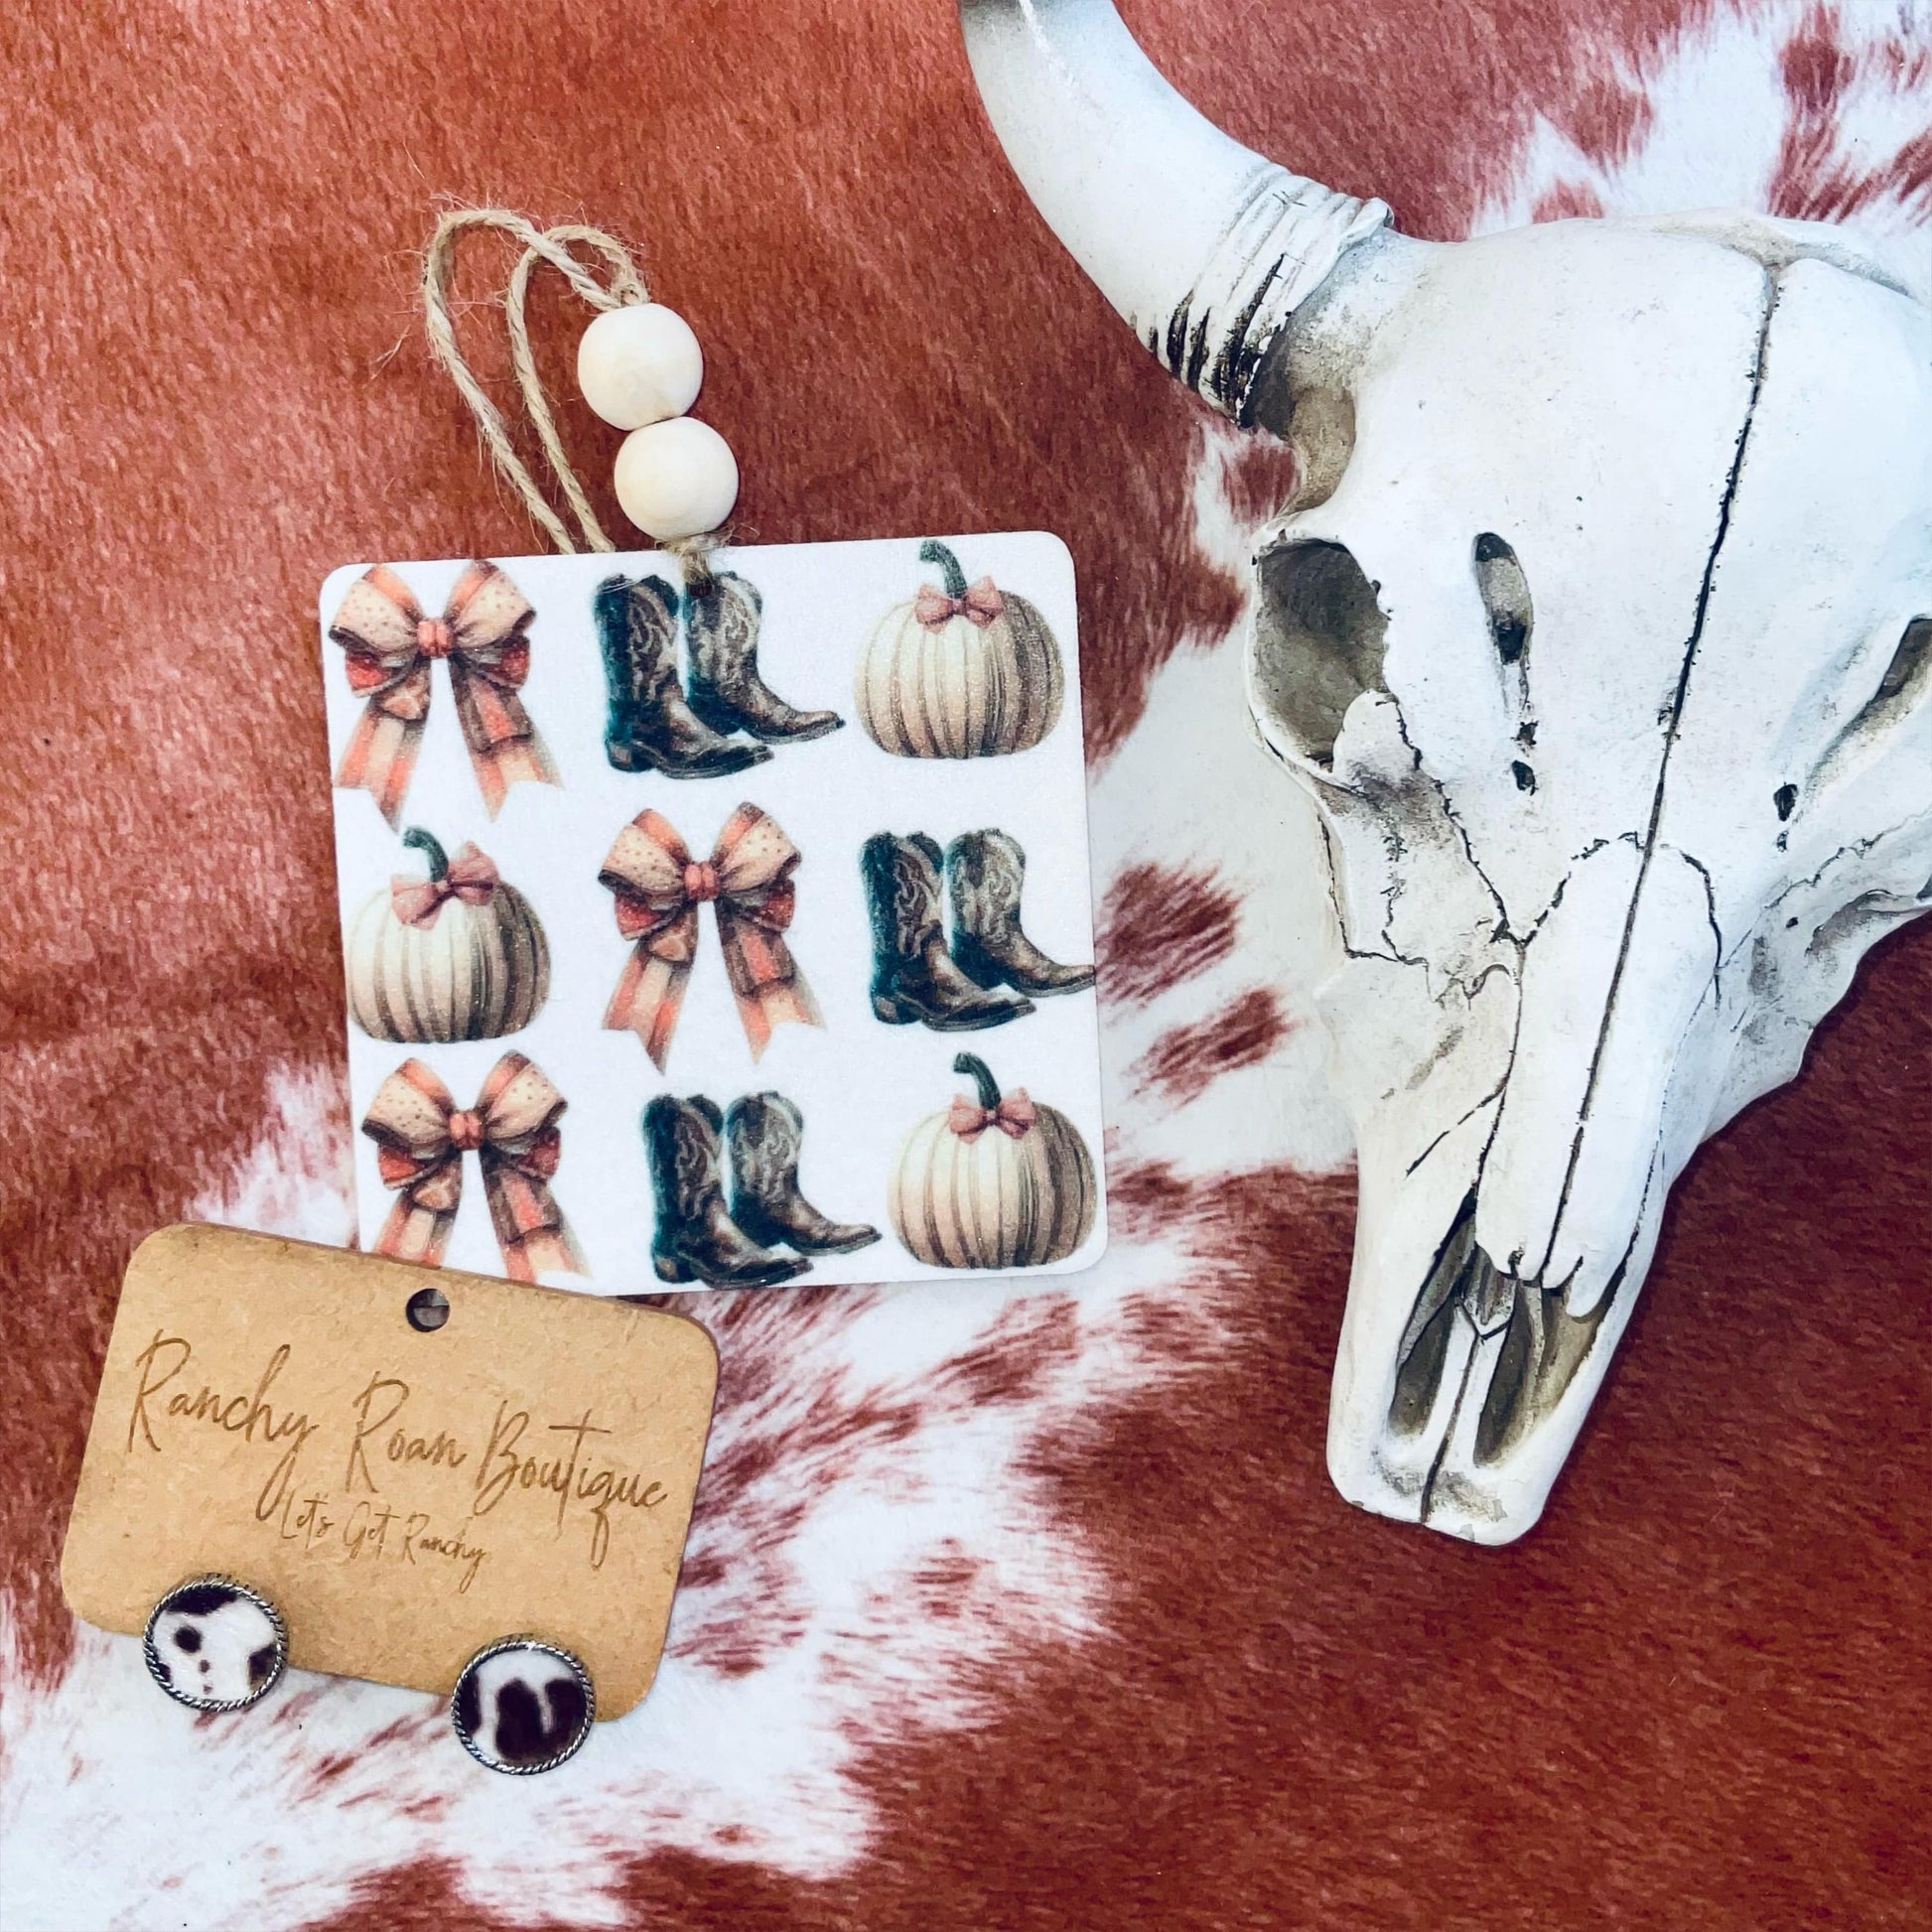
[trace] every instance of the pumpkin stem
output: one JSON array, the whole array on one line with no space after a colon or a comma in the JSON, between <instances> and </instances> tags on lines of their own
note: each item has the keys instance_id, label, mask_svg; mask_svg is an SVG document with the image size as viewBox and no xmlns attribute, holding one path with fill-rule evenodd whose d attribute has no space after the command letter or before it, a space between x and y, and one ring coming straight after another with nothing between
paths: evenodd
<instances>
[{"instance_id":1,"label":"pumpkin stem","mask_svg":"<svg viewBox=\"0 0 1932 1932\"><path fill-rule=\"evenodd\" d=\"M960 1052L953 1061L953 1071L973 1077L977 1087L980 1107L990 1112L998 1108L1002 1100L1001 1091L990 1069L985 1062L976 1055Z\"/></svg>"},{"instance_id":2,"label":"pumpkin stem","mask_svg":"<svg viewBox=\"0 0 1932 1932\"><path fill-rule=\"evenodd\" d=\"M927 539L922 543L918 554L921 562L938 565L943 575L944 586L947 596L954 599L963 598L968 588L967 580L956 556L949 548L935 539Z\"/></svg>"},{"instance_id":3,"label":"pumpkin stem","mask_svg":"<svg viewBox=\"0 0 1932 1932\"><path fill-rule=\"evenodd\" d=\"M444 847L427 831L416 826L404 831L401 842L404 846L422 851L428 863L430 881L440 881L447 875L448 858Z\"/></svg>"}]
</instances>

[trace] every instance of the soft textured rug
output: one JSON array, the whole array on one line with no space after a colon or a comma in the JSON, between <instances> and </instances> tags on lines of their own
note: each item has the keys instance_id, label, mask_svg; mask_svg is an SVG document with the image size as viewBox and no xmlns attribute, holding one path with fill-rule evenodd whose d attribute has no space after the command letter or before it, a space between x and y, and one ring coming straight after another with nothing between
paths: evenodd
<instances>
[{"instance_id":1,"label":"soft textured rug","mask_svg":"<svg viewBox=\"0 0 1932 1932\"><path fill-rule=\"evenodd\" d=\"M909 1927L1922 1927L1932 1915L1932 1504L1926 1416L1932 1404L1932 929L1882 945L1795 1082L1707 1147L1680 1188L1634 1329L1544 1523L1518 1546L1482 1551L1350 1511L1324 1476L1325 1386L1347 1279L1352 1185L1309 999L1327 942L1312 820L1242 737L1237 652L1246 539L1291 482L1283 453L1216 426L1140 352L1024 205L977 109L947 0L265 8L229 0L45 0L0 22L0 310L10 353L0 516L0 1232L4 1232L0 1919L12 1932L106 1928ZM649 1701L548 1779L497 1780L460 1760L429 1699L311 1677L256 1714L198 1721L158 1701L132 1644L73 1624L55 1568L120 1269L141 1234L186 1216L346 1239L340 970L313 613L319 579L351 558L515 554L535 546L419 343L412 250L450 198L618 226L708 346L704 406L745 466L740 533L760 541L1042 525L1066 536L1080 568L1115 1234L1104 1266L1071 1284L698 1299L725 1356L720 1411L664 1670ZM1740 204L1923 238L1932 227L1932 19L1911 5L1647 0L1133 0L1129 24L1203 109L1255 144L1436 236L1572 212ZM566 434L601 477L617 437L572 408ZM552 292L543 345L561 379L575 324Z\"/></svg>"}]
</instances>

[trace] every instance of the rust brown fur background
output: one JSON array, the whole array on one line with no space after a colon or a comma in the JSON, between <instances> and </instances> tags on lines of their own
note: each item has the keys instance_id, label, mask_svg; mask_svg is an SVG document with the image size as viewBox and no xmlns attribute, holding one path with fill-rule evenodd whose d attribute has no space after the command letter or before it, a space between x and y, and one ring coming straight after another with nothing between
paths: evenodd
<instances>
[{"instance_id":1,"label":"rust brown fur background","mask_svg":"<svg viewBox=\"0 0 1932 1932\"><path fill-rule=\"evenodd\" d=\"M0 306L9 357L0 508L0 1324L9 1376L0 1436L0 1549L30 1675L59 1673L70 1636L53 1571L120 1268L137 1239L224 1176L258 1137L270 1069L337 1058L341 992L314 616L319 579L345 559L519 553L535 544L419 345L412 251L448 197L614 225L641 244L652 289L691 318L710 358L702 405L743 463L740 535L759 542L1038 524L1066 535L1081 573L1091 755L1102 759L1133 721L1155 664L1230 621L1239 595L1188 540L1194 409L1134 346L1026 208L972 102L949 0L259 7L45 0L0 22L10 85L0 124ZM1509 1551L1469 1551L1347 1510L1321 1468L1327 1377L1347 1274L1348 1190L1286 1175L1187 1189L1151 1173L1123 1177L1121 1214L1143 1199L1191 1218L1244 1314L1241 1347L1179 1394L1156 1393L1054 1447L1051 1478L1114 1572L1113 1635L1062 1658L991 1727L880 1753L869 1772L885 1835L847 1878L821 1885L679 1856L639 1863L628 1886L638 1922L720 1926L1922 1927L1932 1915L1931 1433L1932 932L1884 946L1816 1043L1805 1075L1708 1148L1683 1184L1632 1338L1545 1525ZM1590 152L1614 151L1640 112L1592 54L1655 45L1684 17L1668 0L1140 0L1129 20L1205 112L1341 189L1384 194L1414 231L1455 233L1539 110ZM390 1928L488 1924L416 1867L336 1923ZM587 476L607 475L616 435L565 410ZM552 290L543 335L560 387L576 323Z\"/></svg>"}]
</instances>

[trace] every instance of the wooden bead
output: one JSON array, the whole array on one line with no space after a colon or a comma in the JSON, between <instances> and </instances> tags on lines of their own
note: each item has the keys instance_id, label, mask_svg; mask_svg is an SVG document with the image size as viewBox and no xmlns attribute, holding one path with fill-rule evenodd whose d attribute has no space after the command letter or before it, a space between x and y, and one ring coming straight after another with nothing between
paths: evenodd
<instances>
[{"instance_id":1,"label":"wooden bead","mask_svg":"<svg viewBox=\"0 0 1932 1932\"><path fill-rule=\"evenodd\" d=\"M703 355L697 338L683 318L663 305L640 303L598 314L581 337L576 367L580 389L592 410L612 426L628 431L683 414L695 401L703 379Z\"/></svg>"},{"instance_id":2,"label":"wooden bead","mask_svg":"<svg viewBox=\"0 0 1932 1932\"><path fill-rule=\"evenodd\" d=\"M661 543L708 532L724 524L736 501L739 480L737 463L725 439L707 424L690 417L677 417L641 427L627 436L617 457L614 477L617 498L628 519Z\"/></svg>"}]
</instances>

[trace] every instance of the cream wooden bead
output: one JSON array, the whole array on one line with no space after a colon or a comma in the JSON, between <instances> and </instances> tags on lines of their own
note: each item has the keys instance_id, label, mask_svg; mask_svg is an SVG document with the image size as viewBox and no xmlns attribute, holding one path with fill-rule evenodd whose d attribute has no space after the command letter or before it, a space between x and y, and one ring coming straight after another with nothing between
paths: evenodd
<instances>
[{"instance_id":1,"label":"cream wooden bead","mask_svg":"<svg viewBox=\"0 0 1932 1932\"><path fill-rule=\"evenodd\" d=\"M617 456L614 481L619 503L631 521L660 543L709 532L723 524L735 504L739 480L738 467L728 444L712 427L696 419L680 416L641 427L626 437Z\"/></svg>"},{"instance_id":2,"label":"cream wooden bead","mask_svg":"<svg viewBox=\"0 0 1932 1932\"><path fill-rule=\"evenodd\" d=\"M592 410L612 426L629 431L684 414L695 401L702 383L704 357L697 338L683 318L662 304L637 304L604 312L593 319L580 340L576 368L580 389Z\"/></svg>"}]
</instances>

